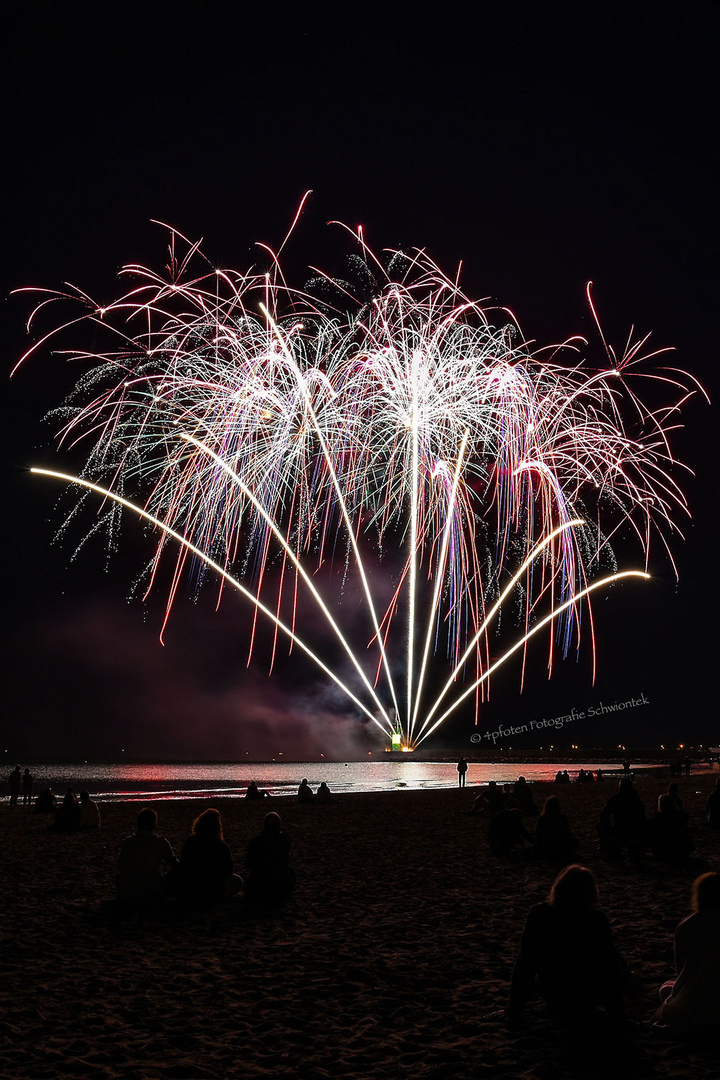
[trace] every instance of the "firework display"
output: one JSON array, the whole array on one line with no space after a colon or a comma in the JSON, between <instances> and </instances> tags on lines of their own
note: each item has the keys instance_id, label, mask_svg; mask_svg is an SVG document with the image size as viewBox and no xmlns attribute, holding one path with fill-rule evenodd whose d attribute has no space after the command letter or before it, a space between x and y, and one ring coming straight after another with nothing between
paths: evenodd
<instances>
[{"instance_id":1,"label":"firework display","mask_svg":"<svg viewBox=\"0 0 720 1080\"><path fill-rule=\"evenodd\" d=\"M78 289L42 293L28 325L35 326L49 305L74 306L23 356L48 347L85 371L61 414L60 446L87 448L81 474L39 469L102 501L104 526L116 533L123 508L141 516L156 532L147 585L153 586L161 560L174 559L166 615L186 578L198 587L208 575L244 594L255 612L250 653L263 622L273 628L272 656L284 636L345 693L356 711L406 747L416 747L468 698L477 707L487 694L492 671L519 651L521 670L530 639L547 627L548 663L580 646L581 626L593 650L591 594L624 577L646 577L651 544L658 540L672 560L668 541L687 508L669 439L681 406L699 388L685 372L658 364L644 337L616 355L599 333L601 365L589 366L580 337L550 349L530 349L511 315L473 301L422 252L373 254L359 229L349 282L319 273L302 289L291 288L269 248L270 269L241 273L213 268L196 245L170 229L170 261L164 276L133 264L120 273L131 283L122 297L102 307ZM617 569L610 544L616 532L636 537L641 568ZM352 583L362 601L347 626L337 598ZM511 638L497 656L496 622L505 610Z\"/></svg>"}]
</instances>

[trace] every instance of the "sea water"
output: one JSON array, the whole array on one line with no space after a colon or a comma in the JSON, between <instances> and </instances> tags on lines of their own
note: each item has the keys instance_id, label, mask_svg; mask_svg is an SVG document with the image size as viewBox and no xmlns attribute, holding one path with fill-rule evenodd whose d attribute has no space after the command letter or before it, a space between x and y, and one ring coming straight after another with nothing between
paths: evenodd
<instances>
[{"instance_id":1,"label":"sea water","mask_svg":"<svg viewBox=\"0 0 720 1080\"><path fill-rule=\"evenodd\" d=\"M29 765L34 781L34 794L47 785L60 795L69 786L76 791L88 790L95 800L118 801L160 799L189 799L243 796L251 780L274 796L294 795L302 778L307 778L313 789L323 780L334 793L450 788L458 785L456 763L407 759L340 762L217 762L213 763L69 762L37 762ZM558 770L567 768L573 780L581 768L619 772L622 768L616 763L514 763L471 763L467 776L468 787L493 781L500 783L514 782L521 773L529 782L553 780Z\"/></svg>"}]
</instances>

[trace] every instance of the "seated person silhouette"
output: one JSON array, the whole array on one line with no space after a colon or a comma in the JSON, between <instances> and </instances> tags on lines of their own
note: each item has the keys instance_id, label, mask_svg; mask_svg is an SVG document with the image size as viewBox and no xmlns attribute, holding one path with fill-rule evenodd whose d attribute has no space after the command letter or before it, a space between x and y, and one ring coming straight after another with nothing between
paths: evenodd
<instances>
[{"instance_id":1,"label":"seated person silhouette","mask_svg":"<svg viewBox=\"0 0 720 1080\"><path fill-rule=\"evenodd\" d=\"M525 828L522 821L522 812L518 807L501 810L494 815L489 824L487 838L492 853L498 856L506 856L519 844L525 843L531 845L533 841L531 836Z\"/></svg>"},{"instance_id":2,"label":"seated person silhouette","mask_svg":"<svg viewBox=\"0 0 720 1080\"><path fill-rule=\"evenodd\" d=\"M575 1030L594 1020L601 1010L613 1021L621 1022L624 1015L623 990L628 974L627 966L616 951L607 918L597 909L598 894L597 883L591 871L579 865L571 865L563 870L554 882L548 900L533 907L527 917L511 981L508 1018L512 1023L522 1020L522 1008L537 995L546 1001L556 1022Z\"/></svg>"},{"instance_id":3,"label":"seated person silhouette","mask_svg":"<svg viewBox=\"0 0 720 1080\"><path fill-rule=\"evenodd\" d=\"M676 927L674 942L676 977L662 985L659 996L664 999L654 1018L655 1024L683 1034L704 1029L716 1033L720 1022L720 873L712 872L701 875L695 881L692 888L693 913Z\"/></svg>"},{"instance_id":4,"label":"seated person silhouette","mask_svg":"<svg viewBox=\"0 0 720 1080\"><path fill-rule=\"evenodd\" d=\"M55 815L54 823L52 827L55 831L75 831L79 829L80 823L80 806L72 788L67 788L66 793L61 804L56 810Z\"/></svg>"},{"instance_id":5,"label":"seated person silhouette","mask_svg":"<svg viewBox=\"0 0 720 1080\"><path fill-rule=\"evenodd\" d=\"M536 828L536 850L539 857L555 862L569 862L575 853L579 842L573 835L568 818L562 813L559 800L556 796L550 796L546 801L543 811L537 821Z\"/></svg>"},{"instance_id":6,"label":"seated person silhouette","mask_svg":"<svg viewBox=\"0 0 720 1080\"><path fill-rule=\"evenodd\" d=\"M623 849L627 849L632 861L639 862L644 852L645 840L645 813L643 804L630 777L626 776L620 780L618 790L607 802L601 812L597 826L601 856L608 858L618 858L622 855Z\"/></svg>"},{"instance_id":7,"label":"seated person silhouette","mask_svg":"<svg viewBox=\"0 0 720 1080\"><path fill-rule=\"evenodd\" d=\"M681 813L685 815L685 819L689 821L689 815L685 813L684 804L683 800L679 794L679 785L676 783L671 783L668 787L667 794L672 800L677 810Z\"/></svg>"},{"instance_id":8,"label":"seated person silhouette","mask_svg":"<svg viewBox=\"0 0 720 1080\"><path fill-rule=\"evenodd\" d=\"M99 809L96 803L90 799L88 791L82 791L80 795L80 805L79 828L82 830L91 830L99 828L101 819Z\"/></svg>"},{"instance_id":9,"label":"seated person silhouette","mask_svg":"<svg viewBox=\"0 0 720 1080\"><path fill-rule=\"evenodd\" d=\"M50 787L44 787L39 793L35 802L34 811L37 813L54 813L56 809L56 796Z\"/></svg>"},{"instance_id":10,"label":"seated person silhouette","mask_svg":"<svg viewBox=\"0 0 720 1080\"><path fill-rule=\"evenodd\" d=\"M720 830L720 778L717 779L715 789L708 797L706 801L706 822L712 829Z\"/></svg>"},{"instance_id":11,"label":"seated person silhouette","mask_svg":"<svg viewBox=\"0 0 720 1080\"><path fill-rule=\"evenodd\" d=\"M298 801L302 803L307 803L313 801L315 796L306 778L303 778L298 789Z\"/></svg>"},{"instance_id":12,"label":"seated person silhouette","mask_svg":"<svg viewBox=\"0 0 720 1080\"><path fill-rule=\"evenodd\" d=\"M520 808L524 814L538 814L538 809L533 800L532 789L524 776L519 776L512 789L512 798Z\"/></svg>"},{"instance_id":13,"label":"seated person silhouette","mask_svg":"<svg viewBox=\"0 0 720 1080\"><path fill-rule=\"evenodd\" d=\"M477 796L470 811L466 811L468 815L479 815L492 816L503 808L505 798L502 791L498 787L496 781L489 781L487 785Z\"/></svg>"},{"instance_id":14,"label":"seated person silhouette","mask_svg":"<svg viewBox=\"0 0 720 1080\"><path fill-rule=\"evenodd\" d=\"M189 907L204 908L228 900L239 892L242 886L242 879L234 873L233 859L229 847L224 841L221 817L216 809L207 809L194 820L191 834L183 844L178 867L172 878L172 887L179 901Z\"/></svg>"},{"instance_id":15,"label":"seated person silhouette","mask_svg":"<svg viewBox=\"0 0 720 1080\"><path fill-rule=\"evenodd\" d=\"M326 782L321 782L319 787L315 796L316 801L323 803L331 802L332 794Z\"/></svg>"},{"instance_id":16,"label":"seated person silhouette","mask_svg":"<svg viewBox=\"0 0 720 1080\"><path fill-rule=\"evenodd\" d=\"M646 839L654 857L661 861L671 863L683 863L689 859L694 847L685 813L679 810L669 794L659 796L658 803L658 812L646 823Z\"/></svg>"},{"instance_id":17,"label":"seated person silhouette","mask_svg":"<svg viewBox=\"0 0 720 1080\"><path fill-rule=\"evenodd\" d=\"M137 814L137 832L122 841L118 858L117 895L119 901L140 904L158 902L164 894L164 872L173 869L178 863L170 844L166 838L154 834L157 823L157 813L147 806Z\"/></svg>"},{"instance_id":18,"label":"seated person silhouette","mask_svg":"<svg viewBox=\"0 0 720 1080\"><path fill-rule=\"evenodd\" d=\"M275 906L282 904L291 896L295 882L295 874L290 865L290 855L291 843L288 834L284 832L279 814L272 812L265 816L262 832L250 841L245 856L245 867L249 874L246 883L244 898L246 902L253 904Z\"/></svg>"},{"instance_id":19,"label":"seated person silhouette","mask_svg":"<svg viewBox=\"0 0 720 1080\"><path fill-rule=\"evenodd\" d=\"M259 789L256 782L252 780L249 785L244 796L249 799L258 799L270 797L270 793L263 789Z\"/></svg>"}]
</instances>

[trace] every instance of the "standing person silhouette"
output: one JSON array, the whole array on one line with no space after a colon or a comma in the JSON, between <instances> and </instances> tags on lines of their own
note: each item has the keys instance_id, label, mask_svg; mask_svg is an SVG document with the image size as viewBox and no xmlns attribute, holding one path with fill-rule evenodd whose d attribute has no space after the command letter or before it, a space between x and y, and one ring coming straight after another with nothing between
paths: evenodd
<instances>
[{"instance_id":1,"label":"standing person silhouette","mask_svg":"<svg viewBox=\"0 0 720 1080\"><path fill-rule=\"evenodd\" d=\"M27 767L23 774L22 780L23 798L23 805L30 805L32 800L32 791L34 778Z\"/></svg>"},{"instance_id":2,"label":"standing person silhouette","mask_svg":"<svg viewBox=\"0 0 720 1080\"><path fill-rule=\"evenodd\" d=\"M10 796L10 805L17 805L21 787L22 777L20 767L18 764L9 776Z\"/></svg>"},{"instance_id":3,"label":"standing person silhouette","mask_svg":"<svg viewBox=\"0 0 720 1080\"><path fill-rule=\"evenodd\" d=\"M458 782L459 789L466 786L466 776L468 769L468 763L465 758L461 756L457 764Z\"/></svg>"}]
</instances>

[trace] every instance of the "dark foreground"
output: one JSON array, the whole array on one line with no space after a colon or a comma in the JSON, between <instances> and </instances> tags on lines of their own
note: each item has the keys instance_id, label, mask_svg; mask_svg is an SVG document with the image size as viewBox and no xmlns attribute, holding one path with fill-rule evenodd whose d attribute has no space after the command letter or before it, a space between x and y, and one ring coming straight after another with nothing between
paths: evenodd
<instances>
[{"instance_id":1,"label":"dark foreground","mask_svg":"<svg viewBox=\"0 0 720 1080\"><path fill-rule=\"evenodd\" d=\"M580 839L579 860L594 870L618 944L635 974L636 996L629 1002L630 1030L624 1042L608 1042L602 1033L571 1044L552 1029L540 1003L529 1010L526 1030L510 1031L502 1011L525 914L547 892L556 872L527 855L499 861L486 849L486 819L465 816L478 789L345 795L326 806L216 799L237 862L270 806L279 810L292 837L298 887L290 904L280 913L248 916L239 902L203 915L119 918L112 904L115 855L121 839L133 830L138 804L104 804L102 830L93 834L52 834L45 819L21 807L0 806L2 950L0 1073L6 1080L57 1078L226 1080L231 1077L459 1078L472 1077L532 1078L610 1076L713 1078L720 1074L715 1047L660 1038L649 1027L660 983L672 975L672 933L677 922L687 914L690 883L704 869L720 870L720 836L701 828L705 799L718 773L683 779L680 790L694 827L697 862L684 869L604 863L597 854L594 827L599 809L617 782L536 790L538 800L557 793ZM208 802L159 802L160 830L178 850L194 817ZM637 782L648 811L668 780L649 776Z\"/></svg>"}]
</instances>

